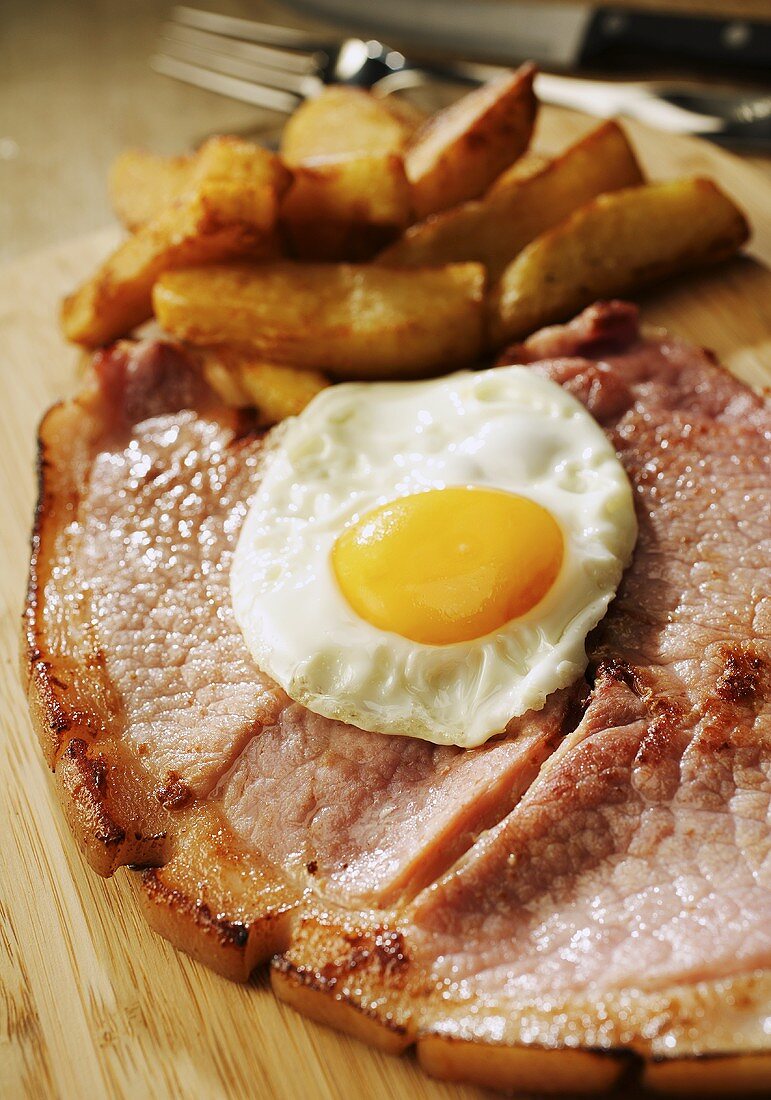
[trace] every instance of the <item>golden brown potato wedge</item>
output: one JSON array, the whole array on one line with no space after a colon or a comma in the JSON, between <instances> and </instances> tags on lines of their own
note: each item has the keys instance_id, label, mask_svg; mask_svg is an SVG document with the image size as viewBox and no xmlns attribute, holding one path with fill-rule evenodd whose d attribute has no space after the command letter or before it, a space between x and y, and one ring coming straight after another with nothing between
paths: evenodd
<instances>
[{"instance_id":1,"label":"golden brown potato wedge","mask_svg":"<svg viewBox=\"0 0 771 1100\"><path fill-rule=\"evenodd\" d=\"M157 282L153 295L156 317L168 333L197 344L235 343L249 346L267 360L324 370L339 378L405 378L440 373L476 360L482 345L485 272L480 264L461 264L409 271L362 265L283 264L225 265L166 272Z\"/></svg>"},{"instance_id":2,"label":"golden brown potato wedge","mask_svg":"<svg viewBox=\"0 0 771 1100\"><path fill-rule=\"evenodd\" d=\"M405 152L405 168L413 190L413 201L417 216L422 218L483 194L499 174L520 157L529 144L536 116L537 104L533 90L534 66L527 63L515 72L505 74L474 90L428 120L413 136Z\"/></svg>"},{"instance_id":3,"label":"golden brown potato wedge","mask_svg":"<svg viewBox=\"0 0 771 1100\"><path fill-rule=\"evenodd\" d=\"M407 139L425 122L427 115L426 111L409 100L396 94L390 94L382 100L384 106L395 119L400 122Z\"/></svg>"},{"instance_id":4,"label":"golden brown potato wedge","mask_svg":"<svg viewBox=\"0 0 771 1100\"><path fill-rule=\"evenodd\" d=\"M395 101L378 98L365 90L343 85L334 85L324 89L317 97L305 101L288 120L281 135L280 154L285 164L295 166L315 157L401 153L418 123L418 116L408 106Z\"/></svg>"},{"instance_id":5,"label":"golden brown potato wedge","mask_svg":"<svg viewBox=\"0 0 771 1100\"><path fill-rule=\"evenodd\" d=\"M84 285L64 300L62 314L63 331L69 340L92 348L123 335L152 315L152 286L160 273L175 267L219 261L242 256L265 258L279 255L279 240L275 229L280 195L290 178L276 156L262 148L236 139L218 138L208 142L201 152L193 189L122 244Z\"/></svg>"},{"instance_id":6,"label":"golden brown potato wedge","mask_svg":"<svg viewBox=\"0 0 771 1100\"><path fill-rule=\"evenodd\" d=\"M417 266L471 260L485 263L491 279L495 279L529 242L599 194L643 183L642 173L623 130L614 121L602 124L551 162L528 161L525 172L518 163L500 177L484 197L432 216L409 229L403 237L381 254L380 262L400 266Z\"/></svg>"},{"instance_id":7,"label":"golden brown potato wedge","mask_svg":"<svg viewBox=\"0 0 771 1100\"><path fill-rule=\"evenodd\" d=\"M117 157L112 165L109 177L109 190L113 209L124 226L132 231L157 217L161 211L169 206L187 190L191 184L195 168L195 159L191 156L162 157L139 150L126 150Z\"/></svg>"},{"instance_id":8,"label":"golden brown potato wedge","mask_svg":"<svg viewBox=\"0 0 771 1100\"><path fill-rule=\"evenodd\" d=\"M383 245L397 236L409 223L411 208L411 195L401 156L394 154L367 154L314 160L294 169L292 184L281 206L281 221L290 254L301 259L327 261L343 260L360 261L372 258Z\"/></svg>"},{"instance_id":9,"label":"golden brown potato wedge","mask_svg":"<svg viewBox=\"0 0 771 1100\"><path fill-rule=\"evenodd\" d=\"M231 136L215 136L204 143L196 153L188 156L164 157L137 150L128 150L116 158L110 171L110 191L113 207L118 217L127 228L134 231L152 220L193 188L197 181L220 177L224 180L243 178L256 185L263 178L274 183L280 195L288 185L291 176L274 155L252 154L260 147Z\"/></svg>"},{"instance_id":10,"label":"golden brown potato wedge","mask_svg":"<svg viewBox=\"0 0 771 1100\"><path fill-rule=\"evenodd\" d=\"M730 199L710 180L697 178L641 186L600 195L550 231L535 239L503 273L489 300L490 343L495 349L542 326L568 317L598 298L624 294L655 283L664 278L722 259L735 252L748 237L747 221Z\"/></svg>"},{"instance_id":11,"label":"golden brown potato wedge","mask_svg":"<svg viewBox=\"0 0 771 1100\"><path fill-rule=\"evenodd\" d=\"M330 384L329 380L319 371L295 368L282 364L276 364L259 359L251 349L231 345L200 349L205 377L209 384L227 404L236 407L254 407L259 411L262 424L269 425L299 413L317 393Z\"/></svg>"},{"instance_id":12,"label":"golden brown potato wedge","mask_svg":"<svg viewBox=\"0 0 771 1100\"><path fill-rule=\"evenodd\" d=\"M523 180L539 173L550 163L553 158L528 150L516 161L506 169L495 179L486 193L488 195L493 193L500 188L507 188L514 181Z\"/></svg>"},{"instance_id":13,"label":"golden brown potato wedge","mask_svg":"<svg viewBox=\"0 0 771 1100\"><path fill-rule=\"evenodd\" d=\"M220 181L232 184L238 183L259 190L264 199L264 220L271 225L275 222L277 210L277 200L283 196L291 181L291 174L278 156L262 146L234 136L226 135L212 137L202 144L196 155L192 183Z\"/></svg>"}]
</instances>

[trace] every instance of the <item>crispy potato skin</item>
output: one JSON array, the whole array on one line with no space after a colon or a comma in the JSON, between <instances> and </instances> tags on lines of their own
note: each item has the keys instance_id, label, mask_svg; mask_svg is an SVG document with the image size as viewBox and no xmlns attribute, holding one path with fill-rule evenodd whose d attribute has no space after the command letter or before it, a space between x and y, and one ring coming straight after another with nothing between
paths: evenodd
<instances>
[{"instance_id":1,"label":"crispy potato skin","mask_svg":"<svg viewBox=\"0 0 771 1100\"><path fill-rule=\"evenodd\" d=\"M532 87L536 68L528 63L515 72L504 75L474 90L428 120L413 136L405 152L405 168L412 187L415 211L419 219L481 195L504 169L511 165L529 146L538 107Z\"/></svg>"},{"instance_id":2,"label":"crispy potato skin","mask_svg":"<svg viewBox=\"0 0 771 1100\"><path fill-rule=\"evenodd\" d=\"M215 138L201 150L191 191L140 229L114 252L89 280L63 302L62 325L67 339L94 348L125 334L152 315L152 286L163 271L186 265L214 262L246 255L261 258L274 257L280 252L276 228L279 198L288 185L290 176L277 157L264 149L238 139Z\"/></svg>"},{"instance_id":3,"label":"crispy potato skin","mask_svg":"<svg viewBox=\"0 0 771 1100\"><path fill-rule=\"evenodd\" d=\"M191 156L165 157L131 149L120 154L112 164L109 176L109 190L112 206L121 223L130 231L134 231L155 218L166 208L173 204L192 185L195 169L195 158Z\"/></svg>"},{"instance_id":4,"label":"crispy potato skin","mask_svg":"<svg viewBox=\"0 0 771 1100\"><path fill-rule=\"evenodd\" d=\"M215 261L251 253L258 255L264 243L264 235L248 224L224 224L218 206L221 194L212 199L201 195L179 207L172 207L125 242L85 284L63 302L62 323L65 336L73 342L89 347L103 345L127 333L148 319L152 312L151 297L153 284L162 272L179 265ZM275 255L275 249L268 249L266 255Z\"/></svg>"},{"instance_id":5,"label":"crispy potato skin","mask_svg":"<svg viewBox=\"0 0 771 1100\"><path fill-rule=\"evenodd\" d=\"M412 204L410 187L405 174L402 156L394 153L371 153L315 159L295 168L291 186L282 203L280 218L289 254L302 260L323 261L364 261L370 259L409 224Z\"/></svg>"},{"instance_id":6,"label":"crispy potato skin","mask_svg":"<svg viewBox=\"0 0 771 1100\"><path fill-rule=\"evenodd\" d=\"M643 183L643 177L633 151L621 127L612 120L600 125L552 161L537 160L520 168L520 161L498 178L484 197L434 215L410 228L402 238L382 253L378 262L399 266L419 266L467 260L484 263L492 280L496 279L507 265L537 236L568 216L574 210L599 194Z\"/></svg>"},{"instance_id":7,"label":"crispy potato skin","mask_svg":"<svg viewBox=\"0 0 771 1100\"><path fill-rule=\"evenodd\" d=\"M524 336L543 325L566 318L598 298L626 294L656 283L660 280L729 257L748 239L748 222L732 201L710 180L697 178L624 189L597 197L528 245L503 273L489 300L489 342L492 349Z\"/></svg>"},{"instance_id":8,"label":"crispy potato skin","mask_svg":"<svg viewBox=\"0 0 771 1100\"><path fill-rule=\"evenodd\" d=\"M253 188L263 195L265 225L272 226L275 220L277 204L291 183L291 172L283 163L279 157L262 146L233 136L223 135L212 137L202 145L196 156L193 183L209 183L218 182L239 185L245 189Z\"/></svg>"},{"instance_id":9,"label":"crispy potato skin","mask_svg":"<svg viewBox=\"0 0 771 1100\"><path fill-rule=\"evenodd\" d=\"M485 271L480 264L459 264L410 272L369 265L265 264L258 266L224 265L167 272L157 281L153 296L156 318L171 334L196 344L241 344L268 360L324 370L338 378L419 377L472 363L481 352Z\"/></svg>"},{"instance_id":10,"label":"crispy potato skin","mask_svg":"<svg viewBox=\"0 0 771 1100\"><path fill-rule=\"evenodd\" d=\"M487 195L493 194L499 189L506 189L512 182L526 179L539 173L556 158L546 156L529 149L496 178L485 193Z\"/></svg>"},{"instance_id":11,"label":"crispy potato skin","mask_svg":"<svg viewBox=\"0 0 771 1100\"><path fill-rule=\"evenodd\" d=\"M374 155L400 154L422 117L408 105L395 100L380 99L362 89L341 85L327 87L317 96L304 102L291 116L284 127L280 143L280 154L285 164L294 167L319 156Z\"/></svg>"},{"instance_id":12,"label":"crispy potato skin","mask_svg":"<svg viewBox=\"0 0 771 1100\"><path fill-rule=\"evenodd\" d=\"M261 426L269 426L301 412L314 396L329 385L329 380L319 371L295 368L262 360L249 349L231 345L200 349L204 375L208 383L227 405L238 408L253 407L259 411Z\"/></svg>"},{"instance_id":13,"label":"crispy potato skin","mask_svg":"<svg viewBox=\"0 0 771 1100\"><path fill-rule=\"evenodd\" d=\"M116 214L127 229L133 232L152 221L193 189L197 183L218 177L224 182L240 180L246 185L255 185L261 180L271 180L280 196L288 187L292 174L273 155L268 159L254 151L260 147L230 136L215 136L206 141L194 155L164 157L137 150L127 150L116 158L110 170L109 187L112 204Z\"/></svg>"}]
</instances>

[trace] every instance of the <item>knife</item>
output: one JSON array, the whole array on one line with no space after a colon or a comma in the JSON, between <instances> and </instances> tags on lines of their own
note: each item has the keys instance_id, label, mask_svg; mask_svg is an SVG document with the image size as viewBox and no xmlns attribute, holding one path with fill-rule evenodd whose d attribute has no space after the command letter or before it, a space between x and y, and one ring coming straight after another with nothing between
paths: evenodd
<instances>
[{"instance_id":1,"label":"knife","mask_svg":"<svg viewBox=\"0 0 771 1100\"><path fill-rule=\"evenodd\" d=\"M673 13L599 7L587 10L588 17L583 37L578 46L577 65L586 65L628 52L640 53L652 51L665 57L714 62L739 67L764 68L771 72L771 23L734 18L719 18Z\"/></svg>"},{"instance_id":2,"label":"knife","mask_svg":"<svg viewBox=\"0 0 771 1100\"><path fill-rule=\"evenodd\" d=\"M359 0L283 0L310 15L356 27L357 33L377 33L414 46L453 51L466 58L509 61L529 58L546 65L566 69L630 60L634 54L636 62L667 59L689 60L737 68L771 71L771 21L716 17L578 3L505 0L384 0L364 4Z\"/></svg>"}]
</instances>

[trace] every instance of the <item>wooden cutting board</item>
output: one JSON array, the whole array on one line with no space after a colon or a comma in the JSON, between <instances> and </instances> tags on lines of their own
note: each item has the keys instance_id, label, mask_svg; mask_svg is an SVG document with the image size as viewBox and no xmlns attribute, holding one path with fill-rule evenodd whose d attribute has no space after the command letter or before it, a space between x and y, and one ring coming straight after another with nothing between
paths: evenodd
<instances>
[{"instance_id":1,"label":"wooden cutting board","mask_svg":"<svg viewBox=\"0 0 771 1100\"><path fill-rule=\"evenodd\" d=\"M282 1100L325 1098L481 1098L481 1090L426 1079L411 1056L390 1058L303 1019L274 1000L262 976L243 987L231 984L179 954L148 930L139 914L132 871L121 870L112 882L99 879L80 857L59 812L29 721L17 671L17 642L34 497L34 439L36 422L47 405L75 388L77 353L63 344L55 322L59 297L91 269L118 237L113 228L15 263L0 273L0 417L2 657L0 679L0 1096L8 1098L165 1098L276 1097ZM666 136L630 126L644 164L652 176L704 173L715 177L746 209L756 231L748 255L707 274L665 286L643 299L644 317L713 348L736 373L756 386L771 386L771 271L771 186L761 175L726 153L693 139ZM585 118L544 110L538 144L547 151L558 149L590 125Z\"/></svg>"}]
</instances>

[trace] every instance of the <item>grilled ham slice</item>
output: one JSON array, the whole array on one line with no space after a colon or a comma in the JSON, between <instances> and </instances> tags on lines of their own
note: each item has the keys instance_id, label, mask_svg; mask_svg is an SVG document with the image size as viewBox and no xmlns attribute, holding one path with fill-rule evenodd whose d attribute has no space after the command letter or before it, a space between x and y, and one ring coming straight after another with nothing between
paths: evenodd
<instances>
[{"instance_id":1,"label":"grilled ham slice","mask_svg":"<svg viewBox=\"0 0 771 1100\"><path fill-rule=\"evenodd\" d=\"M369 733L312 714L294 703L252 664L233 619L227 586L230 556L260 469L262 440L248 418L220 407L183 348L163 343L122 343L96 356L90 383L76 400L51 409L40 428L41 479L24 634L31 707L73 828L94 867L105 875L124 863L142 864L148 917L155 928L219 971L241 980L271 954L276 992L305 1011L396 1052L416 1041L422 1062L433 1073L525 1088L610 1086L641 1055L651 1085L698 1087L698 1068L729 1089L768 1081L766 1020L771 1010L771 848L768 825L771 755L771 409L702 352L663 334L643 339L633 307L613 302L588 309L570 325L542 331L507 356L553 378L580 399L609 433L636 491L641 536L617 598L590 641L587 677L508 727L506 735L470 752Z\"/></svg>"}]
</instances>

